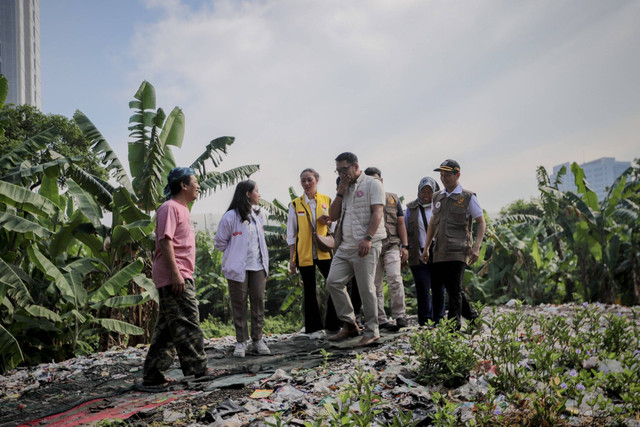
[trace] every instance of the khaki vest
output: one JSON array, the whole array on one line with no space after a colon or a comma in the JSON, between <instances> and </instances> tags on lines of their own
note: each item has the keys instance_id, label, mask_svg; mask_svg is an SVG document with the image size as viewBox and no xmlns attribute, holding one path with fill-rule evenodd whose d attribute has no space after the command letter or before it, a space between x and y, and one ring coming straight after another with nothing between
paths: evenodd
<instances>
[{"instance_id":1,"label":"khaki vest","mask_svg":"<svg viewBox=\"0 0 640 427\"><path fill-rule=\"evenodd\" d=\"M298 227L296 237L296 254L298 266L309 266L313 265L313 247L312 230L308 219L307 218L307 213L309 214L309 218L313 221L309 204L305 200L304 195L299 198L293 199L292 204L296 212ZM328 196L322 194L316 193L315 199L316 199L316 233L323 236L327 235L328 227L317 220L321 215L327 215L331 200ZM319 260L331 259L331 253L322 251L316 248L317 256Z\"/></svg>"},{"instance_id":2,"label":"khaki vest","mask_svg":"<svg viewBox=\"0 0 640 427\"><path fill-rule=\"evenodd\" d=\"M397 229L398 219L397 213L398 209L399 200L397 195L393 193L385 193L385 197L384 216L383 216L387 237L383 241L383 251L395 245L399 245L401 242Z\"/></svg>"},{"instance_id":3,"label":"khaki vest","mask_svg":"<svg viewBox=\"0 0 640 427\"><path fill-rule=\"evenodd\" d=\"M433 257L433 262L458 261L467 262L471 251L472 243L472 223L473 219L469 213L469 205L471 198L475 193L463 189L461 194L452 194L446 197L442 191L435 193L433 197L433 213L432 222L435 228L435 245Z\"/></svg>"}]
</instances>

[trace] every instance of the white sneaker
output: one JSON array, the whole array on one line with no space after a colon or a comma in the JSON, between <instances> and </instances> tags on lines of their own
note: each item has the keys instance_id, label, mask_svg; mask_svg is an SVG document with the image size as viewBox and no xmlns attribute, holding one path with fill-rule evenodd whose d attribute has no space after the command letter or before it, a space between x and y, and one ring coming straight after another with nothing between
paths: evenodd
<instances>
[{"instance_id":1,"label":"white sneaker","mask_svg":"<svg viewBox=\"0 0 640 427\"><path fill-rule=\"evenodd\" d=\"M237 342L233 355L235 357L244 358L245 356L246 344L243 342Z\"/></svg>"},{"instance_id":2,"label":"white sneaker","mask_svg":"<svg viewBox=\"0 0 640 427\"><path fill-rule=\"evenodd\" d=\"M260 339L261 340L254 340L253 343L253 349L259 354L264 355L268 355L272 353L265 343L264 340Z\"/></svg>"},{"instance_id":3,"label":"white sneaker","mask_svg":"<svg viewBox=\"0 0 640 427\"><path fill-rule=\"evenodd\" d=\"M310 334L309 337L312 340L318 340L325 339L327 336L326 332L323 330L319 330Z\"/></svg>"}]
</instances>

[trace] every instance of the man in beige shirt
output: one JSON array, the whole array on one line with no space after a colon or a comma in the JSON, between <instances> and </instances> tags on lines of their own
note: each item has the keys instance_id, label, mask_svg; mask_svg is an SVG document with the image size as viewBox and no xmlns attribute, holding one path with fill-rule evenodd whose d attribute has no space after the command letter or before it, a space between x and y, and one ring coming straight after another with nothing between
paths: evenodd
<instances>
[{"instance_id":1,"label":"man in beige shirt","mask_svg":"<svg viewBox=\"0 0 640 427\"><path fill-rule=\"evenodd\" d=\"M365 326L362 340L356 345L363 346L375 342L379 337L377 300L374 283L374 278L382 243L387 234L382 220L385 201L385 193L381 182L364 174L359 167L357 155L345 151L336 158L336 171L340 176L340 182L336 196L330 205L329 216L332 221L338 220L336 231L337 248L326 283L334 303L338 317L343 323L342 329L328 340L341 341L359 334L352 305L345 285L355 276L362 301Z\"/></svg>"}]
</instances>

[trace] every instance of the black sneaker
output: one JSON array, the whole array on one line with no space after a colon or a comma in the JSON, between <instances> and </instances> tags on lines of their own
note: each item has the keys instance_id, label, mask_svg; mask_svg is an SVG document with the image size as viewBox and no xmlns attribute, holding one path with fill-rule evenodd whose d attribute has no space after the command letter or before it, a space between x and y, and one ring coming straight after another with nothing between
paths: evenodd
<instances>
[{"instance_id":1,"label":"black sneaker","mask_svg":"<svg viewBox=\"0 0 640 427\"><path fill-rule=\"evenodd\" d=\"M399 328L398 326L393 324L394 323L387 322L379 326L379 329L384 330L391 332L396 332Z\"/></svg>"},{"instance_id":2,"label":"black sneaker","mask_svg":"<svg viewBox=\"0 0 640 427\"><path fill-rule=\"evenodd\" d=\"M396 319L396 324L398 328L403 328L408 326L408 321L403 317Z\"/></svg>"}]
</instances>

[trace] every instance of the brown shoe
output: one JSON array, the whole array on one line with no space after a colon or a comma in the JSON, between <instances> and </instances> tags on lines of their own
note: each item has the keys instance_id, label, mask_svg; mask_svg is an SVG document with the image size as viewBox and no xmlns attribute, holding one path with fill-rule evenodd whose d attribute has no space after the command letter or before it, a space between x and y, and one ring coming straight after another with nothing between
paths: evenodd
<instances>
[{"instance_id":1,"label":"brown shoe","mask_svg":"<svg viewBox=\"0 0 640 427\"><path fill-rule=\"evenodd\" d=\"M376 342L380 337L366 336L364 336L358 343L353 346L356 347L360 347L367 346Z\"/></svg>"},{"instance_id":2,"label":"brown shoe","mask_svg":"<svg viewBox=\"0 0 640 427\"><path fill-rule=\"evenodd\" d=\"M356 324L352 324L344 323L343 327L340 330L337 334L332 336L327 339L330 341L336 341L334 342L342 341L349 338L354 337L358 335L360 330Z\"/></svg>"}]
</instances>

